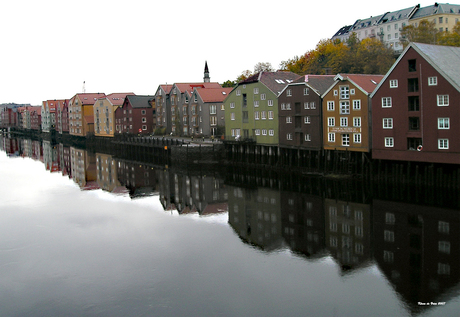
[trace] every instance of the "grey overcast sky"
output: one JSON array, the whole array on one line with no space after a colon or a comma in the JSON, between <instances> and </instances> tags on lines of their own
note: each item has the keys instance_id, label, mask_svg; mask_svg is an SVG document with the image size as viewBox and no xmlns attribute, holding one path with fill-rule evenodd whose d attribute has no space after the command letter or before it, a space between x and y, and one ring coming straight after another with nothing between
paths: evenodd
<instances>
[{"instance_id":1,"label":"grey overcast sky","mask_svg":"<svg viewBox=\"0 0 460 317\"><path fill-rule=\"evenodd\" d=\"M281 62L314 49L320 40L330 38L342 26L352 24L357 20L417 5L428 6L435 2L417 2L405 0L371 1L313 1L287 0L283 1L235 0L226 2L205 0L185 1L156 1L134 0L127 1L87 0L70 1L54 0L17 0L0 2L0 35L1 39L0 72L0 103L12 102L39 105L45 99L67 99L82 91L84 80L87 92L133 92L137 94L154 94L159 84L179 82L202 82L205 60L209 65L211 81L223 82L227 80L235 80L246 68L252 71L256 62L269 62L276 70Z\"/></svg>"}]
</instances>

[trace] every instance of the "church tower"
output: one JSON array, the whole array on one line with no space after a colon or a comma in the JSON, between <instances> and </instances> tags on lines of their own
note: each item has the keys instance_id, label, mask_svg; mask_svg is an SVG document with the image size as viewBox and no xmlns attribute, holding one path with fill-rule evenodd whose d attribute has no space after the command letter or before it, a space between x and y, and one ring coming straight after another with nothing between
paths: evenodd
<instances>
[{"instance_id":1,"label":"church tower","mask_svg":"<svg viewBox=\"0 0 460 317\"><path fill-rule=\"evenodd\" d=\"M206 82L210 82L209 70L208 68L207 61L205 61L204 76L203 81Z\"/></svg>"}]
</instances>

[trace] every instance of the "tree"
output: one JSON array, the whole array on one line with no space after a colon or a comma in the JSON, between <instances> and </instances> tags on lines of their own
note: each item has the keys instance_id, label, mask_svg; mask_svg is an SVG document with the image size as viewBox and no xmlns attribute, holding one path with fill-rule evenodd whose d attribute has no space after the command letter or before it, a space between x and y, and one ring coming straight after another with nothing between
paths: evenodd
<instances>
[{"instance_id":1,"label":"tree","mask_svg":"<svg viewBox=\"0 0 460 317\"><path fill-rule=\"evenodd\" d=\"M438 40L438 44L443 45L460 47L460 22L457 22L451 32L444 32L439 36Z\"/></svg>"},{"instance_id":2,"label":"tree","mask_svg":"<svg viewBox=\"0 0 460 317\"><path fill-rule=\"evenodd\" d=\"M437 38L439 31L436 27L435 21L430 22L427 20L422 20L417 27L413 25L404 26L401 32L401 38L400 42L403 44L404 48L411 42L415 42L429 44L437 44Z\"/></svg>"},{"instance_id":3,"label":"tree","mask_svg":"<svg viewBox=\"0 0 460 317\"><path fill-rule=\"evenodd\" d=\"M258 62L254 67L254 74L261 72L273 72L275 71L272 66L271 63L267 62L263 63L264 62Z\"/></svg>"},{"instance_id":4,"label":"tree","mask_svg":"<svg viewBox=\"0 0 460 317\"><path fill-rule=\"evenodd\" d=\"M252 72L250 70L246 70L242 72L240 76L237 77L236 82L238 83L245 80L252 75Z\"/></svg>"},{"instance_id":5,"label":"tree","mask_svg":"<svg viewBox=\"0 0 460 317\"><path fill-rule=\"evenodd\" d=\"M226 81L222 84L222 87L226 87L230 88L235 86L236 85L235 81L228 80Z\"/></svg>"},{"instance_id":6,"label":"tree","mask_svg":"<svg viewBox=\"0 0 460 317\"><path fill-rule=\"evenodd\" d=\"M394 57L392 49L385 46L381 41L374 38L364 38L359 44L356 54L356 63L359 63L359 73L368 74L384 74L390 69L394 62Z\"/></svg>"}]
</instances>

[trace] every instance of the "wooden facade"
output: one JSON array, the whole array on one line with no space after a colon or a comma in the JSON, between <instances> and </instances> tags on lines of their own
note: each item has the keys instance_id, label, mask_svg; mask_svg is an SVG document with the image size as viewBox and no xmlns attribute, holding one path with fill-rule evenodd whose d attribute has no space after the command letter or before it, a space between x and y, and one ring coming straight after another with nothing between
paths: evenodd
<instances>
[{"instance_id":1,"label":"wooden facade","mask_svg":"<svg viewBox=\"0 0 460 317\"><path fill-rule=\"evenodd\" d=\"M460 48L454 47L412 43L403 53L387 74L382 82L373 94L373 150L372 157L376 159L410 161L456 164L460 163L460 143L458 139L460 132L460 112L458 106L460 99Z\"/></svg>"}]
</instances>

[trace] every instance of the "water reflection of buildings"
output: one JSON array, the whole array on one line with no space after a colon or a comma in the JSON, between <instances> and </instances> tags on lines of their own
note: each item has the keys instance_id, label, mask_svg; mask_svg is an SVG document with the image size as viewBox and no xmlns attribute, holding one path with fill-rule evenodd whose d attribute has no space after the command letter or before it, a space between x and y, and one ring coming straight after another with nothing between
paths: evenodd
<instances>
[{"instance_id":1,"label":"water reflection of buildings","mask_svg":"<svg viewBox=\"0 0 460 317\"><path fill-rule=\"evenodd\" d=\"M60 169L62 173L63 176L67 176L72 179L71 166L70 147L65 145L61 143L60 145L59 143L59 157Z\"/></svg>"},{"instance_id":2,"label":"water reflection of buildings","mask_svg":"<svg viewBox=\"0 0 460 317\"><path fill-rule=\"evenodd\" d=\"M114 171L118 176L119 184L126 187L129 192L130 197L133 198L154 195L158 193L158 181L157 170L151 165L146 163L123 160L118 160L116 167L116 171Z\"/></svg>"},{"instance_id":3,"label":"water reflection of buildings","mask_svg":"<svg viewBox=\"0 0 460 317\"><path fill-rule=\"evenodd\" d=\"M267 188L244 188L233 186L228 186L229 223L242 240L249 244L254 245L264 250L274 250L283 246L281 207L281 196L279 191Z\"/></svg>"},{"instance_id":4,"label":"water reflection of buildings","mask_svg":"<svg viewBox=\"0 0 460 317\"><path fill-rule=\"evenodd\" d=\"M428 303L435 302L445 302L459 294L460 270L460 215L458 210L447 209L402 203L374 200L373 204L374 222L374 232L373 239L375 247L374 256L378 266L414 314L427 307L419 306L418 302Z\"/></svg>"},{"instance_id":5,"label":"water reflection of buildings","mask_svg":"<svg viewBox=\"0 0 460 317\"><path fill-rule=\"evenodd\" d=\"M118 178L117 167L117 163L115 159L111 155L100 153L96 153L97 180L97 182L100 188L106 191L118 194L127 192L126 187L122 186Z\"/></svg>"},{"instance_id":6,"label":"water reflection of buildings","mask_svg":"<svg viewBox=\"0 0 460 317\"><path fill-rule=\"evenodd\" d=\"M348 273L354 270L371 264L371 257L372 253L371 246L371 220L370 205L366 204L329 199L324 199L325 215L325 241L330 253L340 266L343 273Z\"/></svg>"},{"instance_id":7,"label":"water reflection of buildings","mask_svg":"<svg viewBox=\"0 0 460 317\"><path fill-rule=\"evenodd\" d=\"M160 200L165 210L170 211L176 211L180 214L197 213L201 215L206 215L222 213L228 211L227 202L228 195L226 188L222 179L213 175L189 174L185 173L175 172L170 169L159 170Z\"/></svg>"},{"instance_id":8,"label":"water reflection of buildings","mask_svg":"<svg viewBox=\"0 0 460 317\"><path fill-rule=\"evenodd\" d=\"M75 183L79 185L82 190L88 190L99 189L99 186L97 182L96 161L95 154L84 150L72 147L70 148L71 164L71 174L73 179Z\"/></svg>"},{"instance_id":9,"label":"water reflection of buildings","mask_svg":"<svg viewBox=\"0 0 460 317\"><path fill-rule=\"evenodd\" d=\"M56 172L60 171L58 145L54 144L47 140L43 140L42 147L43 145L43 160L46 170L48 170L51 172Z\"/></svg>"}]
</instances>

